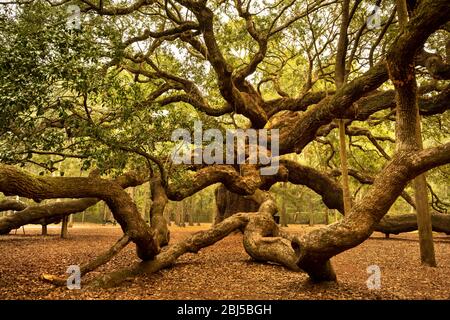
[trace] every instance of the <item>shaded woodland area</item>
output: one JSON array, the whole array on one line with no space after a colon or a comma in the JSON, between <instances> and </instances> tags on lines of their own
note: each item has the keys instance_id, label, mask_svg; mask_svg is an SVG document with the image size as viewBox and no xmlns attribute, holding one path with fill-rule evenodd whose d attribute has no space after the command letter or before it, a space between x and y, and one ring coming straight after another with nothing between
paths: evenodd
<instances>
[{"instance_id":1,"label":"shaded woodland area","mask_svg":"<svg viewBox=\"0 0 450 320\"><path fill-rule=\"evenodd\" d=\"M267 1L245 0L135 0L131 1L85 0L15 0L0 2L0 193L0 246L21 236L21 228L30 224L42 226L42 237L57 223L61 223L61 237L70 239L73 223L117 224L122 231L103 253L97 251L79 263L85 291L123 286L125 280L139 279L176 266L178 260L200 251L215 254L209 247L229 236L233 238L217 245L240 243L254 268L280 266L288 273L302 273L313 283L335 282L340 278L331 261L348 250L365 244L374 232L387 238L404 233L407 239L417 239L417 264L430 269L448 261L436 259L434 235L447 240L450 230L450 0L419 0L373 1L353 0ZM231 147L214 137L214 153L205 134L197 144L196 124L225 137L230 132L254 132L268 143L253 147L250 136ZM212 158L233 159L232 163L203 159L182 164L173 156L181 148L173 138L176 129L184 129L194 137L192 159L209 153ZM65 265L61 265L61 272L43 272L37 281L66 289ZM128 258L117 268L103 268L125 250ZM264 174L269 165L260 156L277 162L276 173ZM177 227L193 227L212 223L191 233L184 233ZM292 226L299 224L311 226L293 231ZM184 237L170 235L172 230L183 233ZM389 246L389 238L375 245ZM76 233L79 240L88 233ZM246 162L238 162L240 153Z\"/></svg>"}]
</instances>

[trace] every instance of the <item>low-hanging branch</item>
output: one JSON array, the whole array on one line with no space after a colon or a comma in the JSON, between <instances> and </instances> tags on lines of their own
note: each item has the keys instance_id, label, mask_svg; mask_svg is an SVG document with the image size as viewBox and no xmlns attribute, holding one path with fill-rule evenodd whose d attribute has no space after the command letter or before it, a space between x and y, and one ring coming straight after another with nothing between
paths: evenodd
<instances>
[{"instance_id":1,"label":"low-hanging branch","mask_svg":"<svg viewBox=\"0 0 450 320\"><path fill-rule=\"evenodd\" d=\"M22 202L18 202L14 200L17 212L13 214L0 218L0 234L6 234L15 229L27 224L39 224L46 225L52 223L58 222L65 216L81 212L98 203L102 199L96 198L85 198L81 199L76 199L54 202L38 205L27 205ZM130 171L113 180L123 188L134 187L142 184L148 180L148 177L140 172ZM11 208L11 200L4 200L3 204Z\"/></svg>"},{"instance_id":2,"label":"low-hanging branch","mask_svg":"<svg viewBox=\"0 0 450 320\"><path fill-rule=\"evenodd\" d=\"M4 165L0 165L0 191L7 195L18 195L33 199L80 198L98 198L105 201L110 209L115 219L119 224L124 232L129 234L132 241L136 244L138 256L144 260L152 259L159 251L159 247L154 237L154 230L146 224L135 204L130 197L118 183L111 180L102 179L96 176L92 177L37 177L26 173L12 166Z\"/></svg>"}]
</instances>

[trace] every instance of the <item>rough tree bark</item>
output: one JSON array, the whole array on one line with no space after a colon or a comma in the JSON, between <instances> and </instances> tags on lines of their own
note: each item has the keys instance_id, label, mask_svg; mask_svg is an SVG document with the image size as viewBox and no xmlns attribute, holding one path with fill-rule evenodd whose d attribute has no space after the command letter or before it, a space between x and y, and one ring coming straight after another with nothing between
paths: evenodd
<instances>
[{"instance_id":1,"label":"rough tree bark","mask_svg":"<svg viewBox=\"0 0 450 320\"><path fill-rule=\"evenodd\" d=\"M160 177L156 176L150 180L150 184L151 194L152 201L150 209L150 223L152 227L156 230L156 235L158 243L161 247L165 246L169 243L170 239L170 233L167 225L167 221L164 215L164 211L166 206L168 202L168 199Z\"/></svg>"},{"instance_id":2,"label":"rough tree bark","mask_svg":"<svg viewBox=\"0 0 450 320\"><path fill-rule=\"evenodd\" d=\"M335 71L335 84L337 90L341 88L346 81L347 76L346 63L346 55L348 43L348 38L347 31L349 23L349 10L350 0L343 0L341 12L341 22L336 56ZM342 175L342 183L344 206L344 212L349 212L351 208L351 199L349 182L348 171L348 164L346 143L345 124L344 119L338 119L339 139L339 148L340 160Z\"/></svg>"},{"instance_id":3,"label":"rough tree bark","mask_svg":"<svg viewBox=\"0 0 450 320\"><path fill-rule=\"evenodd\" d=\"M64 216L61 223L61 229L60 236L62 239L66 239L68 236L68 216Z\"/></svg>"},{"instance_id":4,"label":"rough tree bark","mask_svg":"<svg viewBox=\"0 0 450 320\"><path fill-rule=\"evenodd\" d=\"M387 59L390 77L396 89L397 106L396 111L396 126L397 149L403 151L411 151L423 149L421 133L421 124L417 99L417 84L415 74L415 66L414 59L418 48L412 52L405 52L400 40L400 44L389 53ZM431 218L428 205L427 184L425 174L415 177L414 184L417 218L421 259L421 263L431 266L436 266L435 254L434 249ZM402 35L399 39L411 37L407 29L408 16L406 0L397 0L397 11Z\"/></svg>"}]
</instances>

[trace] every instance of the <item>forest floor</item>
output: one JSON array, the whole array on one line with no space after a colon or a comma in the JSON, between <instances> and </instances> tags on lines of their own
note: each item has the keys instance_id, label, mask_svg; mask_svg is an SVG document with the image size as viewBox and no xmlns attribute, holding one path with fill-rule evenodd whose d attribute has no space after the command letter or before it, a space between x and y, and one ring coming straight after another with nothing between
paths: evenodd
<instances>
[{"instance_id":1,"label":"forest floor","mask_svg":"<svg viewBox=\"0 0 450 320\"><path fill-rule=\"evenodd\" d=\"M122 234L119 227L92 225L77 225L69 229L69 239L59 239L59 226L51 225L48 236L39 236L40 228L27 225L25 236L20 229L16 234L0 236L0 299L450 299L450 237L435 233L435 245L438 268L430 268L419 265L418 233L403 234L386 239L380 234L376 234L359 246L332 259L338 278L338 284L311 284L305 274L289 271L277 265L256 263L252 261L243 249L241 234L233 234L212 246L202 250L197 254L187 254L181 257L175 266L150 276L143 276L127 281L118 288L98 291L69 290L65 288L57 288L38 279L42 273L49 273L63 275L69 265L77 265L88 261L113 244ZM88 281L101 272L110 271L126 266L136 260L133 245L129 245L109 263L86 277ZM366 282L370 275L366 269L373 264L381 268L381 288L377 290L368 290ZM179 241L193 232L208 228L207 223L200 226L181 228L171 226L172 242ZM287 229L293 232L298 232L308 227L295 225Z\"/></svg>"}]
</instances>

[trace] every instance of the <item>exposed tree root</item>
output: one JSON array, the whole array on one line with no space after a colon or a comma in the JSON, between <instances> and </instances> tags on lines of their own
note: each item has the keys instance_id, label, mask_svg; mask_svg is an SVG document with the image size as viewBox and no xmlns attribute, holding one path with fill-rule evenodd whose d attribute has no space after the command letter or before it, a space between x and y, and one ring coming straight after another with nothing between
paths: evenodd
<instances>
[{"instance_id":1,"label":"exposed tree root","mask_svg":"<svg viewBox=\"0 0 450 320\"><path fill-rule=\"evenodd\" d=\"M290 244L290 241L282 237L277 226L272 217L276 212L276 206L271 197L267 194L258 190L253 197L255 201L261 204L258 212L250 213L237 213L219 223L216 224L206 231L202 231L194 234L185 240L173 245L169 246L154 258L154 260L137 263L131 267L107 274L95 279L86 288L104 288L116 286L128 278L141 274L151 274L168 267L172 266L179 257L186 253L196 253L201 249L217 242L236 230L245 228L244 235L244 246L247 252L252 257L256 260L265 262L269 261L278 263L294 271L301 271L296 265L296 258L295 253Z\"/></svg>"},{"instance_id":2,"label":"exposed tree root","mask_svg":"<svg viewBox=\"0 0 450 320\"><path fill-rule=\"evenodd\" d=\"M179 257L186 253L196 253L203 248L211 245L225 237L235 230L243 227L254 213L238 213L220 223L215 225L210 229L206 231L201 231L194 234L185 240L169 246L159 254L152 261L145 261L137 263L130 267L98 277L88 284L87 288L104 288L116 286L128 278L141 274L151 274L168 267L172 266Z\"/></svg>"},{"instance_id":3,"label":"exposed tree root","mask_svg":"<svg viewBox=\"0 0 450 320\"><path fill-rule=\"evenodd\" d=\"M112 247L102 254L97 257L93 260L85 264L80 267L80 275L83 276L92 271L107 263L124 248L128 245L130 241L130 236L125 235L119 239ZM65 286L68 278L65 278L49 274L44 274L40 277L46 281L59 286Z\"/></svg>"}]
</instances>

